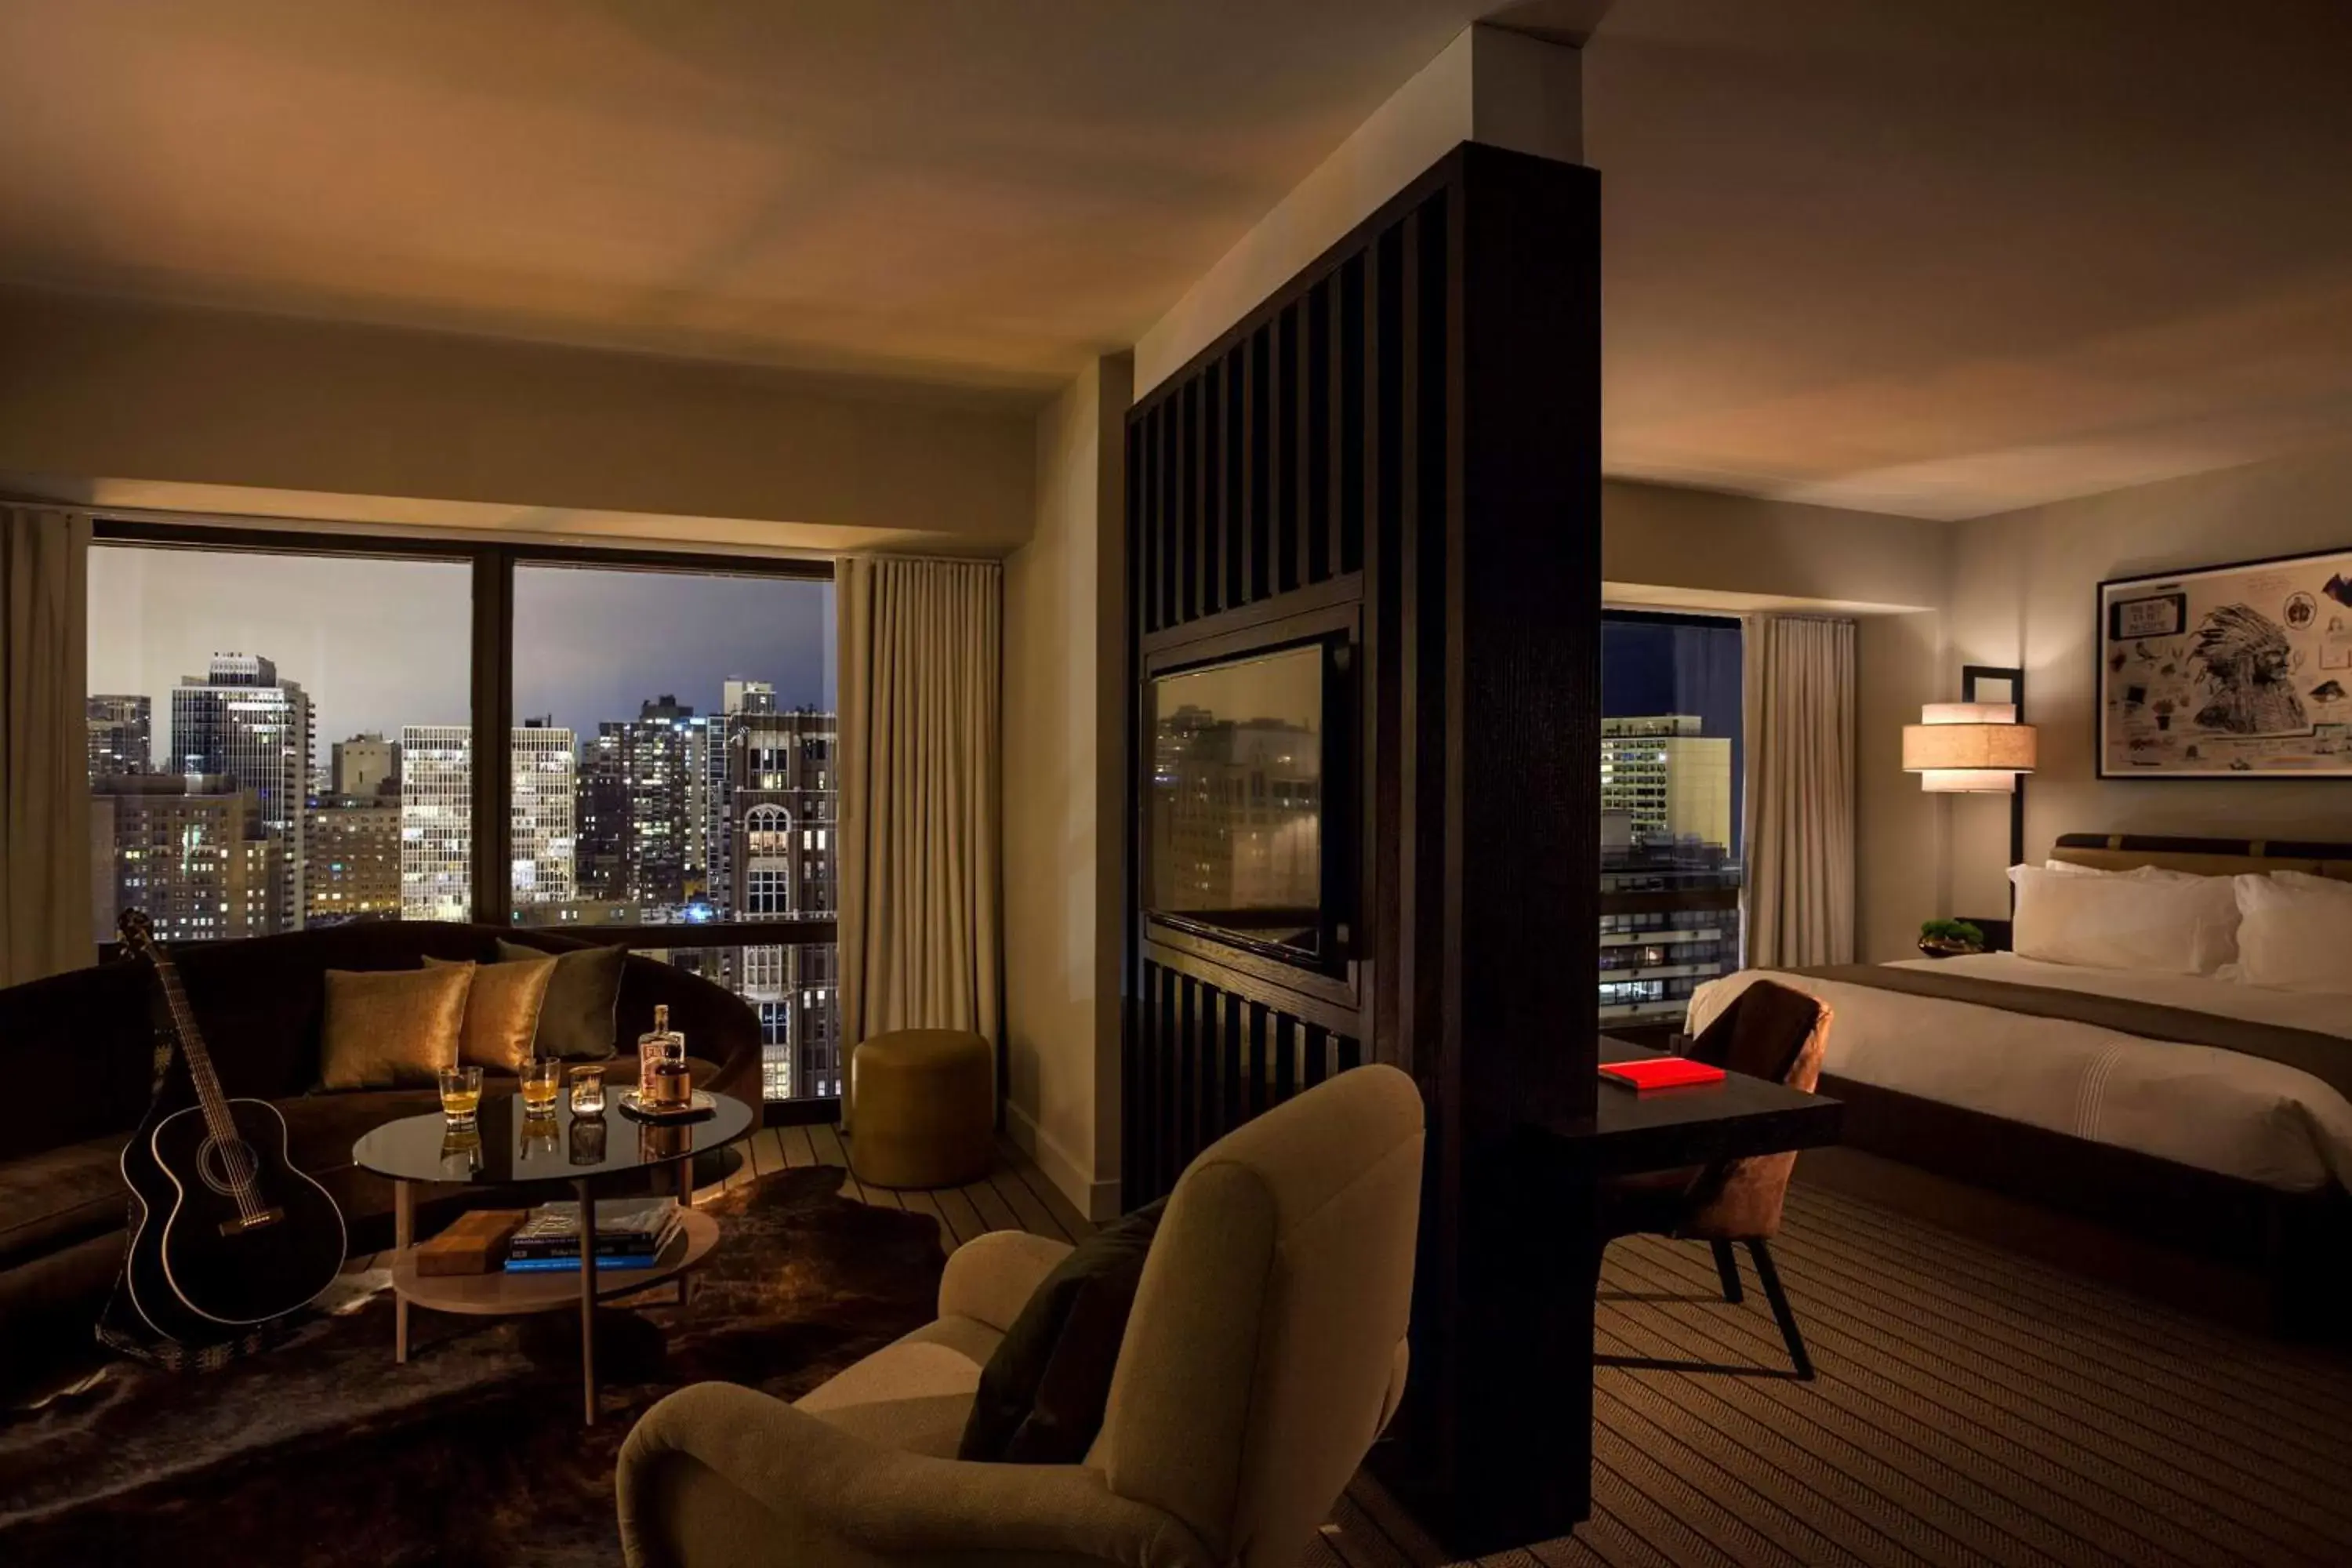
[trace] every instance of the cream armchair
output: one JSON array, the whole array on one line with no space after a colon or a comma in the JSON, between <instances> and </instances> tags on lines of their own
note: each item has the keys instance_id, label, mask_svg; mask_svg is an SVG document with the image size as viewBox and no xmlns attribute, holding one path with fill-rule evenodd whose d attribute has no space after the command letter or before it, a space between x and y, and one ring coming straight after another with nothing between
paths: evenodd
<instances>
[{"instance_id":1,"label":"cream armchair","mask_svg":"<svg viewBox=\"0 0 2352 1568\"><path fill-rule=\"evenodd\" d=\"M1295 1566L1402 1394L1422 1166L1422 1105L1411 1079L1389 1067L1347 1072L1237 1130L1202 1152L1182 1174L1152 1242L1114 1374L1104 1426L1082 1465L1033 1466L959 1462L953 1457L982 1366L1035 1287L1069 1249L1030 1235L992 1233L956 1251L941 1282L939 1320L859 1363L792 1405L731 1384L684 1388L651 1408L630 1434L618 1462L621 1536L631 1568L998 1563Z\"/></svg>"}]
</instances>

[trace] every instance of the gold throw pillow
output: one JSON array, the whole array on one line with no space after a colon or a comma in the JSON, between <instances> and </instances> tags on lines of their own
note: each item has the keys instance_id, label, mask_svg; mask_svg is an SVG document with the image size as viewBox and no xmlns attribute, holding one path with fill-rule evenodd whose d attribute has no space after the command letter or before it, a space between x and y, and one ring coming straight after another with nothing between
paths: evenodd
<instances>
[{"instance_id":1,"label":"gold throw pillow","mask_svg":"<svg viewBox=\"0 0 2352 1568\"><path fill-rule=\"evenodd\" d=\"M325 973L325 1012L321 1042L321 1085L330 1090L436 1086L438 1068L457 1064L475 966L469 963L434 969Z\"/></svg>"},{"instance_id":2,"label":"gold throw pillow","mask_svg":"<svg viewBox=\"0 0 2352 1568\"><path fill-rule=\"evenodd\" d=\"M541 1010L556 966L555 957L474 964L427 957L424 961L427 969L469 968L474 971L462 1034L460 1060L492 1072L516 1074L531 1059Z\"/></svg>"}]
</instances>

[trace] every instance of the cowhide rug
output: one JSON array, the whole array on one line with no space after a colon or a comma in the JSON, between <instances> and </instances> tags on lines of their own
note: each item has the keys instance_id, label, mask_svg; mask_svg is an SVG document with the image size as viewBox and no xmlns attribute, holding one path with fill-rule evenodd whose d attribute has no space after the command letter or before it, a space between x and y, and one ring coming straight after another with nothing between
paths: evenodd
<instances>
[{"instance_id":1,"label":"cowhide rug","mask_svg":"<svg viewBox=\"0 0 2352 1568\"><path fill-rule=\"evenodd\" d=\"M840 1198L841 1170L816 1166L774 1173L705 1203L725 1235L698 1272L690 1310L663 1305L638 1310L667 1344L636 1359L599 1356L605 1394L599 1425L583 1427L572 1314L499 1320L413 1312L411 1362L394 1363L393 1301L384 1273L351 1275L289 1342L263 1357L210 1374L173 1374L129 1362L111 1362L75 1388L0 1415L0 1562L11 1564L320 1565L323 1567L607 1568L620 1563L613 1490L614 1458L635 1418L669 1389L706 1379L736 1382L790 1399L932 1316L943 1257L936 1221Z\"/></svg>"}]
</instances>

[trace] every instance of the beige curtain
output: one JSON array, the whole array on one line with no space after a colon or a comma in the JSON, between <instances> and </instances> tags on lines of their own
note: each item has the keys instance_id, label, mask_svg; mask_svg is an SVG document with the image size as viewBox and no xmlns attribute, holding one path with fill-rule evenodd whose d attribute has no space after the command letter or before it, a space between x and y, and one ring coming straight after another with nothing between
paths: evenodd
<instances>
[{"instance_id":1,"label":"beige curtain","mask_svg":"<svg viewBox=\"0 0 2352 1568\"><path fill-rule=\"evenodd\" d=\"M1743 648L1747 963L1752 967L1782 967L1852 962L1854 952L1856 747L1855 663L1856 626L1849 620L1759 615L1747 618Z\"/></svg>"},{"instance_id":2,"label":"beige curtain","mask_svg":"<svg viewBox=\"0 0 2352 1568\"><path fill-rule=\"evenodd\" d=\"M836 567L839 648L839 999L845 1046L898 1027L955 1027L1000 1038L1001 989L998 761L1002 571L997 563L845 556Z\"/></svg>"},{"instance_id":3,"label":"beige curtain","mask_svg":"<svg viewBox=\"0 0 2352 1568\"><path fill-rule=\"evenodd\" d=\"M88 518L79 514L44 508L0 506L0 985L12 985L95 962L85 714Z\"/></svg>"}]
</instances>

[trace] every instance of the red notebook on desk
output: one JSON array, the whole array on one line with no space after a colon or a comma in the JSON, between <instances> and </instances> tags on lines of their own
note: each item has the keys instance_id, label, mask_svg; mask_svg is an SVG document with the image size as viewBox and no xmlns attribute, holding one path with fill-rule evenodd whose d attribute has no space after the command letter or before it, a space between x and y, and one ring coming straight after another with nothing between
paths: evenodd
<instances>
[{"instance_id":1,"label":"red notebook on desk","mask_svg":"<svg viewBox=\"0 0 2352 1568\"><path fill-rule=\"evenodd\" d=\"M1668 1057L1605 1064L1599 1066L1600 1074L1640 1090L1718 1083L1726 1078L1724 1069L1687 1058Z\"/></svg>"}]
</instances>

